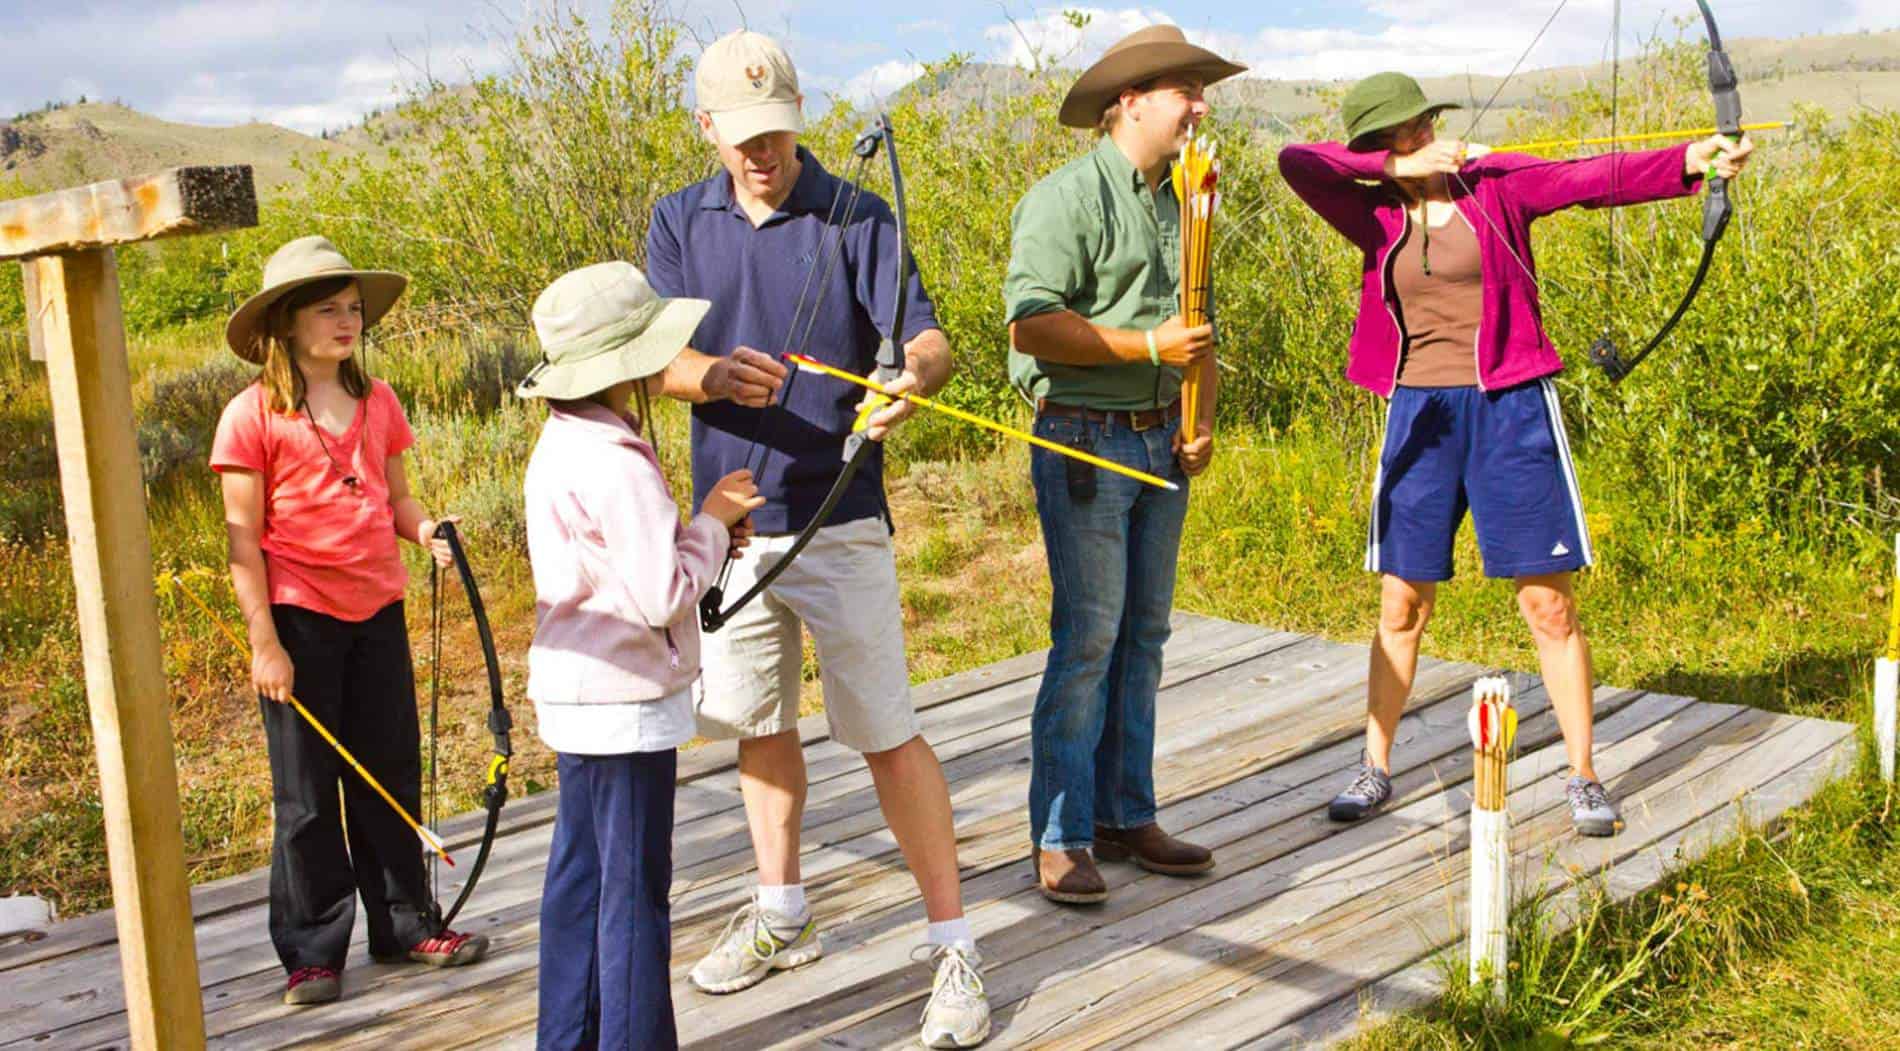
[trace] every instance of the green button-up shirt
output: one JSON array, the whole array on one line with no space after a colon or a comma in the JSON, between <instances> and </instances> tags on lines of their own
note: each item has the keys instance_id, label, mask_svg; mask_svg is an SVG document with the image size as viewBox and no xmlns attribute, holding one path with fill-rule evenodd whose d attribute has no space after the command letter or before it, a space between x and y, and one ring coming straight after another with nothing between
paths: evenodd
<instances>
[{"instance_id":1,"label":"green button-up shirt","mask_svg":"<svg viewBox=\"0 0 1900 1051\"><path fill-rule=\"evenodd\" d=\"M1110 138L1103 137L1095 149L1044 177L1020 201L1013 214L1012 255L1003 286L1008 322L1060 310L1071 310L1095 324L1109 328L1151 330L1176 313L1179 260L1179 206L1167 177L1151 193L1140 173ZM1012 348L1009 353L1010 380L1031 398L1109 410L1136 410L1165 406L1178 398L1180 370L1148 363L1075 366L1042 361Z\"/></svg>"}]
</instances>

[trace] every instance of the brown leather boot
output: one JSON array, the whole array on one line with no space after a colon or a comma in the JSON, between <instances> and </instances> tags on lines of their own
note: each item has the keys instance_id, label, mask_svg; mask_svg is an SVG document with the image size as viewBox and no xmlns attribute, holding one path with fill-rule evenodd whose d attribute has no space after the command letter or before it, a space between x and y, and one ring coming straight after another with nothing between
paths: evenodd
<instances>
[{"instance_id":1,"label":"brown leather boot","mask_svg":"<svg viewBox=\"0 0 1900 1051\"><path fill-rule=\"evenodd\" d=\"M1066 904L1094 904L1106 901L1108 894L1105 882L1087 849L1074 849L1056 852L1044 852L1038 847L1032 852L1032 862L1036 868L1040 892L1049 900Z\"/></svg>"},{"instance_id":2,"label":"brown leather boot","mask_svg":"<svg viewBox=\"0 0 1900 1051\"><path fill-rule=\"evenodd\" d=\"M1095 853L1102 861L1131 861L1149 871L1171 875L1191 875L1206 872L1215 866L1212 850L1168 836L1154 822L1131 829L1116 829L1095 825Z\"/></svg>"}]
</instances>

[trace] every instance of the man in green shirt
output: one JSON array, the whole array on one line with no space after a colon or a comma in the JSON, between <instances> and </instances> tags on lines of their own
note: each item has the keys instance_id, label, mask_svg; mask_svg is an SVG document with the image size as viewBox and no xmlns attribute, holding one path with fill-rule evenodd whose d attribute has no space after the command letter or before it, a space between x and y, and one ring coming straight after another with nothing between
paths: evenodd
<instances>
[{"instance_id":1,"label":"man in green shirt","mask_svg":"<svg viewBox=\"0 0 1900 1051\"><path fill-rule=\"evenodd\" d=\"M1176 26L1151 26L1120 40L1078 79L1061 108L1062 123L1100 132L1098 147L1042 179L1017 205L1005 292L1012 381L1037 405L1036 434L1181 483L1172 493L1040 450L1032 451L1032 475L1053 584L1052 647L1033 716L1030 810L1038 882L1045 897L1064 903L1103 902L1108 892L1093 859L1132 861L1152 871L1185 876L1212 868L1212 851L1170 837L1156 825L1153 777L1155 710L1190 478L1211 461L1214 383L1212 326L1188 327L1178 315L1179 207L1169 180L1170 165L1208 110L1203 88L1245 69L1187 42ZM1201 370L1200 419L1183 433L1178 393L1183 369Z\"/></svg>"}]
</instances>

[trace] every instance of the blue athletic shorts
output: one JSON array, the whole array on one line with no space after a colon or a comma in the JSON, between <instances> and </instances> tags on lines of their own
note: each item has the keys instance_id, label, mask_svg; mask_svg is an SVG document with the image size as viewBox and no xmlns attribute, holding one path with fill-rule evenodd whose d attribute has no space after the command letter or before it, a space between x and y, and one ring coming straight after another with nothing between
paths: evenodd
<instances>
[{"instance_id":1,"label":"blue athletic shorts","mask_svg":"<svg viewBox=\"0 0 1900 1051\"><path fill-rule=\"evenodd\" d=\"M1468 508L1473 516L1485 574L1498 579L1577 570L1594 562L1580 493L1554 385L1546 378L1491 393L1474 388L1397 388L1389 402L1385 438L1375 482L1365 568L1412 581L1443 581L1453 577L1453 543Z\"/></svg>"}]
</instances>

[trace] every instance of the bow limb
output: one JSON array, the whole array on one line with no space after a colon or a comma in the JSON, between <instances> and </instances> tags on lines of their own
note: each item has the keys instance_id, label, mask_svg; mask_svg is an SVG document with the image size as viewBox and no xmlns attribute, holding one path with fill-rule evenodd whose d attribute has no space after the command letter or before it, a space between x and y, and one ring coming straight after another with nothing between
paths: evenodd
<instances>
[{"instance_id":1,"label":"bow limb","mask_svg":"<svg viewBox=\"0 0 1900 1051\"><path fill-rule=\"evenodd\" d=\"M1705 177L1706 184L1701 235L1703 244L1697 266L1686 290L1667 319L1636 353L1625 358L1607 336L1598 339L1588 350L1591 361L1601 367L1612 382L1619 382L1665 341L1693 304L1709 271L1716 248L1735 212L1728 188L1728 180L1710 171ZM1742 133L1742 110L1735 71L1725 49L1711 9L1705 0L1695 0L1704 21L1709 48L1707 56L1708 81L1716 112L1718 133L1738 142Z\"/></svg>"},{"instance_id":2,"label":"bow limb","mask_svg":"<svg viewBox=\"0 0 1900 1051\"><path fill-rule=\"evenodd\" d=\"M487 726L492 736L492 754L486 774L483 798L486 815L483 834L476 857L454 902L444 912L438 902L432 904L431 923L439 933L447 929L469 899L483 872L497 835L501 811L508 797L508 778L512 754L511 733L513 722L505 703L499 658L478 586L454 523L444 522L437 525L437 534L447 542L455 569L465 592L484 656L490 696ZM439 663L432 673L439 679Z\"/></svg>"}]
</instances>

